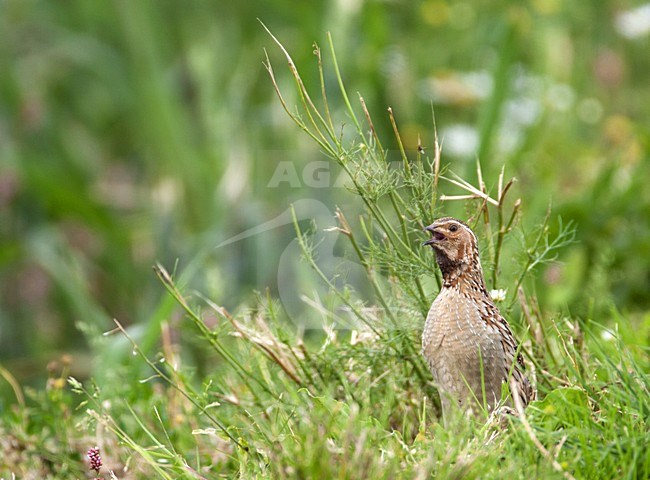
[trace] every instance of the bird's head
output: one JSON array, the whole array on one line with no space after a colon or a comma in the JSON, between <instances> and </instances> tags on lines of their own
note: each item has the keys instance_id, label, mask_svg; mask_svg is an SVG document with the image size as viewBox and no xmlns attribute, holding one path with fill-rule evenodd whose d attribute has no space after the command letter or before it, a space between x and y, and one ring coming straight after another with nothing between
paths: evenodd
<instances>
[{"instance_id":1,"label":"bird's head","mask_svg":"<svg viewBox=\"0 0 650 480\"><path fill-rule=\"evenodd\" d=\"M470 263L478 256L477 242L476 237L468 225L461 221L450 217L445 217L436 220L424 229L431 233L431 239L427 240L423 245L429 245L436 251L437 255L438 263L444 262L453 264Z\"/></svg>"}]
</instances>

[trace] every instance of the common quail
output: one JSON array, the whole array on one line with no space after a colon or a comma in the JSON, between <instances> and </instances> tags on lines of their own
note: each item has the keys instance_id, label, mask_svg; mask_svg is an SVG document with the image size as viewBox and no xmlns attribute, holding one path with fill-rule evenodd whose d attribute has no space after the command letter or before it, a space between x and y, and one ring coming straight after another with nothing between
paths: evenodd
<instances>
[{"instance_id":1,"label":"common quail","mask_svg":"<svg viewBox=\"0 0 650 480\"><path fill-rule=\"evenodd\" d=\"M470 410L475 415L482 411L490 412L500 405L503 384L508 388L509 394L504 404L511 405L511 396L516 394L524 407L536 395L524 372L525 367L522 356L518 353L518 344L507 323L490 297L485 285L476 237L467 224L450 216L439 219L424 229L433 235L424 245L430 245L436 253L436 259L443 277L443 285L428 313L422 336L423 355L428 362L441 398L444 423L447 427L456 409L466 415ZM517 388L509 389L512 381Z\"/></svg>"}]
</instances>

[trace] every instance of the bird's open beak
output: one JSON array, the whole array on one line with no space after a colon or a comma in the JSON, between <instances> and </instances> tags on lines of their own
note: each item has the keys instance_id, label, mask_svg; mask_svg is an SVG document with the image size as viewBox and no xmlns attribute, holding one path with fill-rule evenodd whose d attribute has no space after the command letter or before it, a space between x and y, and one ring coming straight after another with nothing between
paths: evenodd
<instances>
[{"instance_id":1,"label":"bird's open beak","mask_svg":"<svg viewBox=\"0 0 650 480\"><path fill-rule=\"evenodd\" d=\"M429 231L432 235L432 238L426 241L421 245L423 246L432 245L441 241L445 239L445 237L443 233L436 229L433 225L430 225L426 227L425 226L424 231Z\"/></svg>"}]
</instances>

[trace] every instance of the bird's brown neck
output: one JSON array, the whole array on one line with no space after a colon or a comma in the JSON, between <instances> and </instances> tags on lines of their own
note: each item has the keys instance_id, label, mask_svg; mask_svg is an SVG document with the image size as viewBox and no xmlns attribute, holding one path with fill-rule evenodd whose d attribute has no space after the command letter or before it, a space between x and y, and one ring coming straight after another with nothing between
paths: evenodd
<instances>
[{"instance_id":1,"label":"bird's brown neck","mask_svg":"<svg viewBox=\"0 0 650 480\"><path fill-rule=\"evenodd\" d=\"M452 260L443 253L437 250L436 258L443 277L443 286L449 288L457 288L462 291L469 289L477 290L487 295L487 290L485 284L482 270L478 256L473 256L469 262Z\"/></svg>"}]
</instances>

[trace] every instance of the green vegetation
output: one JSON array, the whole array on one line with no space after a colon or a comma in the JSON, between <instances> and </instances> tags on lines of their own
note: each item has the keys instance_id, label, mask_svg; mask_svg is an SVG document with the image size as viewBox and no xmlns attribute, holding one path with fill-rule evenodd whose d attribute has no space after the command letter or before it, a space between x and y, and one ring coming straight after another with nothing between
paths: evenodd
<instances>
[{"instance_id":1,"label":"green vegetation","mask_svg":"<svg viewBox=\"0 0 650 480\"><path fill-rule=\"evenodd\" d=\"M7 40L0 44L0 230L0 478L112 478L210 478L647 478L650 474L650 356L650 309L649 140L650 92L646 33L634 38L621 19L625 6L617 2L447 2L393 3L193 2L54 3L22 0L0 5L0 26ZM425 314L440 285L431 252L420 247L423 226L448 213L468 220L479 236L486 279L519 338L540 398L504 428L493 419L447 431L439 424L436 392L418 349ZM85 455L97 445L104 465L94 473Z\"/></svg>"}]
</instances>

